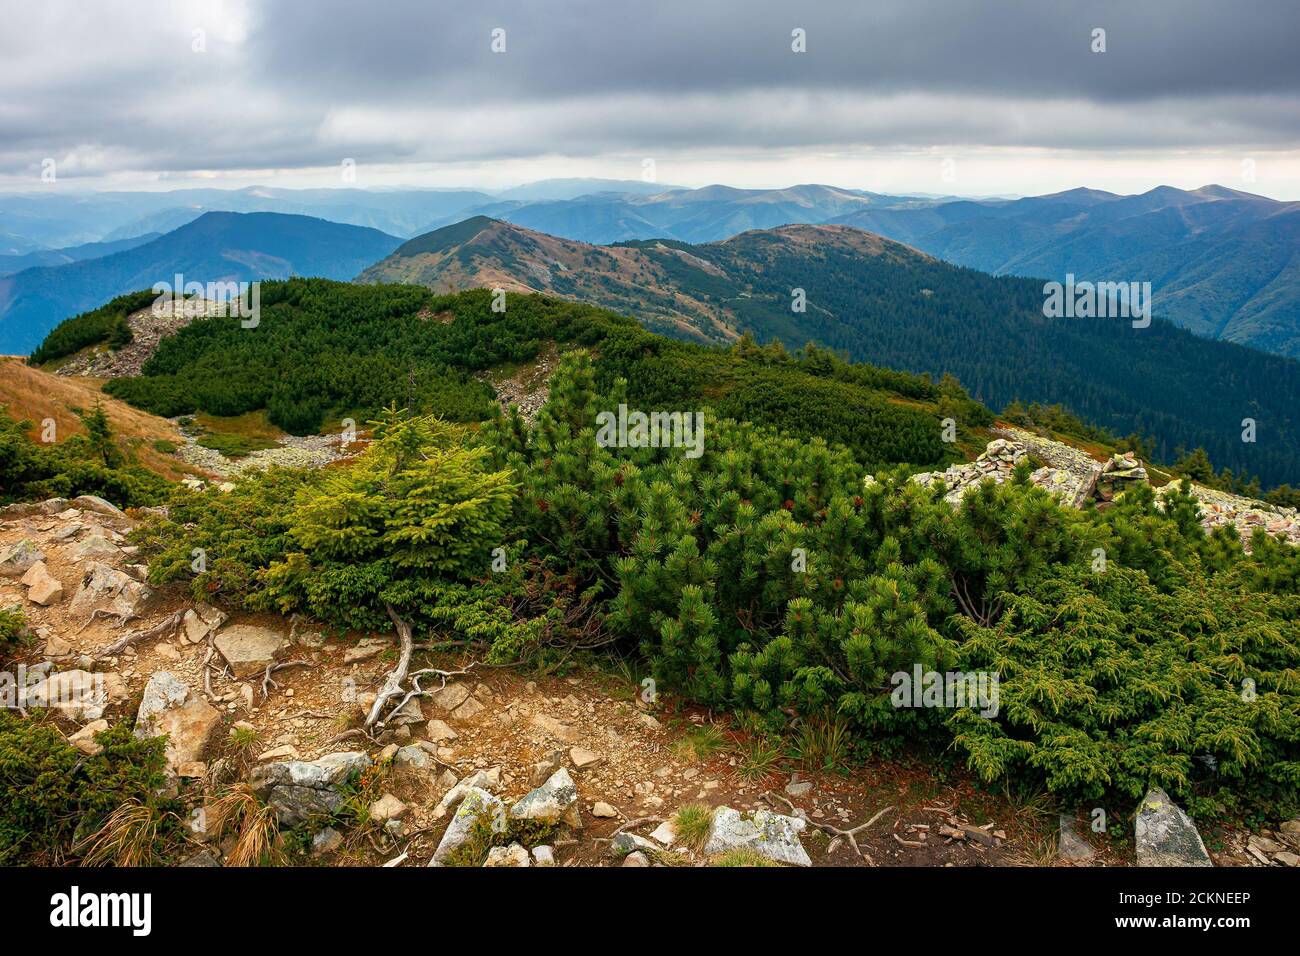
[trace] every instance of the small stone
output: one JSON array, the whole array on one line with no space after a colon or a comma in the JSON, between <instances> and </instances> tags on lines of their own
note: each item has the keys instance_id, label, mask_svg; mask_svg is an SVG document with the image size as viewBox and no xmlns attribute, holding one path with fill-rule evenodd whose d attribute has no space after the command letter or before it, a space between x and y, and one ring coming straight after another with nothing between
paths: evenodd
<instances>
[{"instance_id":1,"label":"small stone","mask_svg":"<svg viewBox=\"0 0 1300 956\"><path fill-rule=\"evenodd\" d=\"M344 654L344 664L351 664L370 659L379 655L391 646L389 642L379 639L369 638L361 641L355 646L347 649Z\"/></svg>"},{"instance_id":2,"label":"small stone","mask_svg":"<svg viewBox=\"0 0 1300 956\"><path fill-rule=\"evenodd\" d=\"M45 644L44 656L52 658L58 658L68 656L72 651L72 645L64 639L56 635L52 635Z\"/></svg>"},{"instance_id":3,"label":"small stone","mask_svg":"<svg viewBox=\"0 0 1300 956\"><path fill-rule=\"evenodd\" d=\"M541 867L551 867L555 865L555 861L552 847L547 845L540 845L532 848L532 854L534 865Z\"/></svg>"},{"instance_id":4,"label":"small stone","mask_svg":"<svg viewBox=\"0 0 1300 956\"><path fill-rule=\"evenodd\" d=\"M1300 867L1300 855L1288 850L1284 850L1275 854L1273 858L1276 862L1288 867Z\"/></svg>"},{"instance_id":5,"label":"small stone","mask_svg":"<svg viewBox=\"0 0 1300 956\"><path fill-rule=\"evenodd\" d=\"M532 725L549 735L563 742L572 744L577 742L579 735L577 730L547 715L537 714L531 718Z\"/></svg>"},{"instance_id":6,"label":"small stone","mask_svg":"<svg viewBox=\"0 0 1300 956\"><path fill-rule=\"evenodd\" d=\"M420 769L427 769L433 763L430 755L421 747L417 745L406 745L397 750L393 759L395 765Z\"/></svg>"},{"instance_id":7,"label":"small stone","mask_svg":"<svg viewBox=\"0 0 1300 956\"><path fill-rule=\"evenodd\" d=\"M94 736L105 731L110 727L106 719L98 719L88 724L69 737L68 741L80 751L90 756L94 756L102 752L103 746L94 740Z\"/></svg>"},{"instance_id":8,"label":"small stone","mask_svg":"<svg viewBox=\"0 0 1300 956\"><path fill-rule=\"evenodd\" d=\"M625 856L622 863L622 867L647 867L650 865L649 860L643 852L639 851L634 851Z\"/></svg>"},{"instance_id":9,"label":"small stone","mask_svg":"<svg viewBox=\"0 0 1300 956\"><path fill-rule=\"evenodd\" d=\"M575 768L579 770L583 770L596 765L602 761L602 757L591 751L576 747L570 750L570 758Z\"/></svg>"},{"instance_id":10,"label":"small stone","mask_svg":"<svg viewBox=\"0 0 1300 956\"><path fill-rule=\"evenodd\" d=\"M435 743L440 743L455 740L460 735L444 721L436 718L430 720L426 726L426 734L429 740Z\"/></svg>"},{"instance_id":11,"label":"small stone","mask_svg":"<svg viewBox=\"0 0 1300 956\"><path fill-rule=\"evenodd\" d=\"M430 695L429 699L436 708L446 711L454 710L466 701L470 696L470 689L461 683L451 683Z\"/></svg>"},{"instance_id":12,"label":"small stone","mask_svg":"<svg viewBox=\"0 0 1300 956\"><path fill-rule=\"evenodd\" d=\"M1095 857L1095 852L1089 843L1078 835L1074 829L1074 818L1066 814L1059 814L1058 854L1062 860L1087 861Z\"/></svg>"},{"instance_id":13,"label":"small stone","mask_svg":"<svg viewBox=\"0 0 1300 956\"><path fill-rule=\"evenodd\" d=\"M266 751L261 754L258 759L260 761L265 761L285 759L297 759L299 755L295 747L286 744Z\"/></svg>"},{"instance_id":14,"label":"small stone","mask_svg":"<svg viewBox=\"0 0 1300 956\"><path fill-rule=\"evenodd\" d=\"M342 845L343 839L341 832L327 826L312 837L312 855L317 856L332 852Z\"/></svg>"},{"instance_id":15,"label":"small stone","mask_svg":"<svg viewBox=\"0 0 1300 956\"><path fill-rule=\"evenodd\" d=\"M486 710L486 707L473 696L469 696L461 705L453 710L451 714L452 719L463 721L471 720Z\"/></svg>"},{"instance_id":16,"label":"small stone","mask_svg":"<svg viewBox=\"0 0 1300 956\"><path fill-rule=\"evenodd\" d=\"M236 679L241 680L262 675L267 667L275 663L289 646L286 636L277 630L261 626L240 624L225 626L215 639L213 644L230 666Z\"/></svg>"},{"instance_id":17,"label":"small stone","mask_svg":"<svg viewBox=\"0 0 1300 956\"><path fill-rule=\"evenodd\" d=\"M607 803L598 801L594 805L591 812L593 817L600 818L616 818L619 816L618 812L614 807Z\"/></svg>"},{"instance_id":18,"label":"small stone","mask_svg":"<svg viewBox=\"0 0 1300 956\"><path fill-rule=\"evenodd\" d=\"M650 833L650 838L666 847L670 847L676 841L677 837L673 824L671 820L666 820Z\"/></svg>"},{"instance_id":19,"label":"small stone","mask_svg":"<svg viewBox=\"0 0 1300 956\"><path fill-rule=\"evenodd\" d=\"M795 782L793 781L785 786L785 793L790 796L795 797L801 797L806 795L811 791L813 786L811 782L805 781L801 781Z\"/></svg>"},{"instance_id":20,"label":"small stone","mask_svg":"<svg viewBox=\"0 0 1300 956\"><path fill-rule=\"evenodd\" d=\"M531 865L531 858L528 850L518 843L513 843L506 847L493 847L489 852L483 867L527 867Z\"/></svg>"},{"instance_id":21,"label":"small stone","mask_svg":"<svg viewBox=\"0 0 1300 956\"><path fill-rule=\"evenodd\" d=\"M407 806L401 800L389 793L385 793L380 799L371 804L369 811L369 817L372 822L379 823L384 823L390 820L398 820L407 812Z\"/></svg>"}]
</instances>

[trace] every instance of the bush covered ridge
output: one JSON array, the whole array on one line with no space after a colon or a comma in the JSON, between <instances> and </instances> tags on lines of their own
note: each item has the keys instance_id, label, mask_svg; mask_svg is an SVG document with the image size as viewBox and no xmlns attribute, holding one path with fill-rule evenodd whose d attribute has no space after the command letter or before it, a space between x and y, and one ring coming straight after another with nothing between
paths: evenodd
<instances>
[{"instance_id":1,"label":"bush covered ridge","mask_svg":"<svg viewBox=\"0 0 1300 956\"><path fill-rule=\"evenodd\" d=\"M648 408L713 407L721 416L774 425L796 434L840 442L853 450L868 468L895 463L938 466L960 459L960 452L941 441L936 418L953 417L964 433L992 422L992 412L973 401L951 377L938 386L927 377L845 362L814 346L790 355L779 344L760 348L746 337L730 350L679 342L645 331L633 320L595 307L530 295L510 295L507 312L493 312L487 289L440 297L415 286L360 286L323 280L296 279L262 284L262 316L256 330L242 329L237 319L200 319L164 340L139 377L114 379L104 386L108 393L161 416L207 413L226 416L265 408L272 423L294 434L315 433L330 418L397 405L435 413L447 421L473 423L492 415L492 389L475 376L488 368L532 361L547 343L588 348L597 356L595 376L604 389L620 377L627 379L629 400Z\"/></svg>"},{"instance_id":2,"label":"bush covered ridge","mask_svg":"<svg viewBox=\"0 0 1300 956\"><path fill-rule=\"evenodd\" d=\"M604 447L596 441L596 413L628 402L633 388L619 377L606 384L598 361L580 350L563 357L548 402L531 426L515 415L497 417L477 431L417 417L386 416L378 440L357 463L334 474L278 472L247 480L229 495L183 495L168 519L143 533L153 581L190 580L197 593L247 607L305 611L345 626L379 626L387 604L421 629L479 643L494 662L534 659L610 639L645 656L660 687L775 730L832 712L849 725L861 750L955 750L981 777L1046 789L1061 799L1133 798L1155 784L1188 801L1196 814L1294 813L1300 789L1300 562L1296 550L1258 535L1248 555L1229 531L1205 535L1192 497L1176 492L1159 509L1149 488L1133 490L1107 511L1063 509L1021 471L1012 483L983 485L957 510L895 468L864 484L859 458L841 445L709 413L703 457L688 460L678 448ZM920 665L927 670L997 671L1002 705L988 718L967 709L897 708L890 701L891 674ZM213 556L207 574L191 579L187 555L198 546Z\"/></svg>"}]
</instances>

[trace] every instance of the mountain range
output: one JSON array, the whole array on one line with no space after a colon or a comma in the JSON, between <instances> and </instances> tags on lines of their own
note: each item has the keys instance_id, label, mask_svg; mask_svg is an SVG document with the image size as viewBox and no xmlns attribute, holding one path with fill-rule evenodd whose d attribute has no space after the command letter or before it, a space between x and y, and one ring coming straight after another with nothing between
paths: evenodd
<instances>
[{"instance_id":1,"label":"mountain range","mask_svg":"<svg viewBox=\"0 0 1300 956\"><path fill-rule=\"evenodd\" d=\"M1080 280L1150 282L1156 309L1175 323L1206 337L1225 339L1280 354L1300 358L1300 203L1279 201L1215 185L1189 191L1163 186L1132 197L1087 188L1023 199L964 200L886 195L819 185L802 185L786 189L747 190L718 186L648 195L598 194L559 200L494 202L468 210L559 237L600 245L649 238L711 243L745 231L798 223L850 225L899 241L953 263L987 272L1063 281L1071 273ZM430 224L435 227L464 219L466 211Z\"/></svg>"},{"instance_id":2,"label":"mountain range","mask_svg":"<svg viewBox=\"0 0 1300 956\"><path fill-rule=\"evenodd\" d=\"M1216 185L1188 191L1162 186L1130 197L1084 187L1046 196L971 200L951 197L889 195L813 183L777 189L742 189L721 185L685 189L632 180L555 179L499 191L247 188L239 190L195 189L146 193L0 195L0 272L16 271L22 264L51 264L65 248L120 241L176 229L208 211L273 211L374 228L406 239L484 215L553 236L597 245L655 238L692 243L714 242L750 230L794 224L846 224L899 241L953 263L987 272L1063 281L1068 274L1082 280L1150 282L1155 307L1171 321L1205 337L1224 339L1300 358L1300 206Z\"/></svg>"},{"instance_id":3,"label":"mountain range","mask_svg":"<svg viewBox=\"0 0 1300 956\"><path fill-rule=\"evenodd\" d=\"M0 353L29 353L60 320L100 305L121 293L145 289L181 273L187 281L247 281L300 275L347 280L401 243L400 239L377 230L307 217L269 213L242 214L213 211L159 238L103 257L64 265L32 268L0 278Z\"/></svg>"},{"instance_id":4,"label":"mountain range","mask_svg":"<svg viewBox=\"0 0 1300 956\"><path fill-rule=\"evenodd\" d=\"M1216 463L1272 481L1292 481L1300 470L1300 441L1295 437L1300 398L1300 362L1198 337L1158 318L1142 329L1123 319L1045 319L1041 281L959 267L895 241L845 225L795 225L751 231L711 244L648 240L598 246L555 237L481 216L410 240L358 276L360 282L418 283L443 293L480 286L583 300L633 315L649 327L681 338L724 344L749 331L760 343L776 339L792 347L815 341L860 362L913 372L956 375L974 397L996 408L1014 400L1062 403L1082 417L1122 434L1137 432L1156 437L1158 456L1167 461L1179 447L1204 446ZM1241 422L1246 416L1268 424L1268 441L1241 442Z\"/></svg>"}]
</instances>

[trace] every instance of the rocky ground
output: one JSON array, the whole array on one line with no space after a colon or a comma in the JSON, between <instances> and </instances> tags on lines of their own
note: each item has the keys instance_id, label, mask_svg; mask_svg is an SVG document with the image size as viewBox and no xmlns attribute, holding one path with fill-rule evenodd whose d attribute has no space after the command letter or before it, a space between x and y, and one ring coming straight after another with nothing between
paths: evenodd
<instances>
[{"instance_id":1,"label":"rocky ground","mask_svg":"<svg viewBox=\"0 0 1300 956\"><path fill-rule=\"evenodd\" d=\"M186 433L184 442L176 450L177 457L189 464L222 479L234 478L247 471L262 470L272 466L318 468L355 454L362 446L358 443L344 444L341 435L283 436L275 447L256 450L237 458L229 457L216 450L198 444L196 435Z\"/></svg>"},{"instance_id":2,"label":"rocky ground","mask_svg":"<svg viewBox=\"0 0 1300 956\"><path fill-rule=\"evenodd\" d=\"M274 807L284 828L343 805L348 775L363 770L366 819L344 833L326 827L312 833L312 858L325 865L419 865L464 862L485 828L506 835L492 852L491 865L668 866L723 859L826 866L1130 865L1174 853L1187 864L1296 865L1300 820L1272 832L1215 831L1206 847L1179 809L1159 793L1148 798L1135 844L1123 810L1112 815L1126 822L1103 835L1035 803L1019 804L983 791L958 770L920 759L816 770L781 756L755 769L755 738L663 695L648 704L634 676L586 667L562 674L488 668L449 651L419 664L442 672L383 726L362 734L360 720L397 655L392 635L326 635L306 621L269 615L225 615L177 590L153 591L126 535L140 520L88 496L0 510L0 606L21 605L35 636L21 680L29 713L48 715L76 746L91 751L106 720L133 720L139 734L169 733L168 760L179 790L193 808L191 864L232 863L234 838L210 839L201 810L221 784L242 779ZM698 828L679 836L672 823L694 814ZM56 696L62 706L42 710Z\"/></svg>"},{"instance_id":3,"label":"rocky ground","mask_svg":"<svg viewBox=\"0 0 1300 956\"><path fill-rule=\"evenodd\" d=\"M199 317L227 314L228 306L221 303L200 299L189 299L179 303L167 300L129 315L127 321L132 333L132 341L117 351L110 351L106 345L87 350L73 357L59 367L56 374L67 376L77 375L104 378L139 375L143 365L155 352L161 339L181 329Z\"/></svg>"},{"instance_id":4,"label":"rocky ground","mask_svg":"<svg viewBox=\"0 0 1300 956\"><path fill-rule=\"evenodd\" d=\"M1013 427L994 429L1002 438L994 439L974 462L955 464L941 472L926 472L912 476L914 481L932 485L943 484L947 490L945 499L954 505L985 480L1001 483L1010 479L1016 465L1027 457L1045 463L1031 473L1031 481L1052 493L1068 506L1079 507L1086 501L1095 501L1104 508L1132 482L1148 483L1149 476L1143 463L1127 453L1099 461L1078 448ZM1243 542L1248 542L1257 527L1292 544L1300 544L1300 513L1295 508L1281 507L1191 483L1191 494L1202 504L1202 526L1208 533L1221 526L1234 527ZM1156 490L1158 501L1174 489L1172 482Z\"/></svg>"}]
</instances>

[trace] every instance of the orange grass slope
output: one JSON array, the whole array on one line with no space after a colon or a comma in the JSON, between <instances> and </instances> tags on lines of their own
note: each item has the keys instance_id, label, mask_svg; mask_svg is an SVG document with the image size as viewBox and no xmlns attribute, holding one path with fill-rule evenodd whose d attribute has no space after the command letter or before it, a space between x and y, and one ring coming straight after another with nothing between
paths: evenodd
<instances>
[{"instance_id":1,"label":"orange grass slope","mask_svg":"<svg viewBox=\"0 0 1300 956\"><path fill-rule=\"evenodd\" d=\"M54 418L60 439L84 433L77 411L88 411L98 403L103 407L119 443L133 454L138 463L167 477L175 479L191 474L202 474L170 454L156 449L153 443L166 440L180 446L184 440L175 424L168 420L134 408L103 393L100 388L101 380L57 375L28 366L21 357L0 356L0 405L8 405L7 414L18 420L28 420L33 423L32 438L39 438L41 421Z\"/></svg>"}]
</instances>

